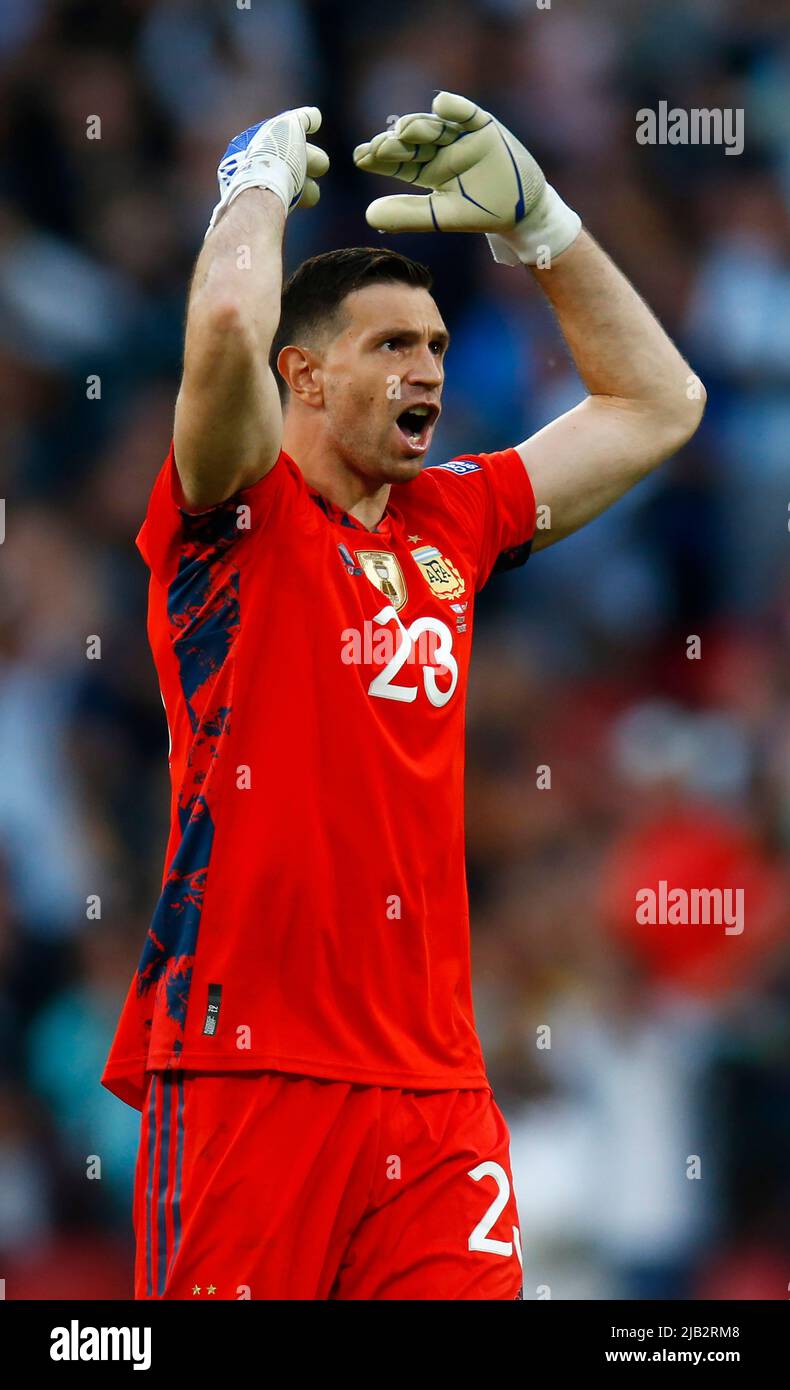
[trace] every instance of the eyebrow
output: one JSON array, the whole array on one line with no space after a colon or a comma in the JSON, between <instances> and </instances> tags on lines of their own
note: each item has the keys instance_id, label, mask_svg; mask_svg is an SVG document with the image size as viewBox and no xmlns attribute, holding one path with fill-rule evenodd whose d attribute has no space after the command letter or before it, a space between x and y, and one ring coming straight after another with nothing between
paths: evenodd
<instances>
[{"instance_id":1,"label":"eyebrow","mask_svg":"<svg viewBox=\"0 0 790 1390\"><path fill-rule=\"evenodd\" d=\"M423 335L416 330L408 328L397 328L393 327L385 331L378 332L373 339L373 344L380 344L390 339L401 339L407 342L417 342ZM430 341L440 341L446 350L450 342L450 333L445 329L437 329L431 336Z\"/></svg>"}]
</instances>

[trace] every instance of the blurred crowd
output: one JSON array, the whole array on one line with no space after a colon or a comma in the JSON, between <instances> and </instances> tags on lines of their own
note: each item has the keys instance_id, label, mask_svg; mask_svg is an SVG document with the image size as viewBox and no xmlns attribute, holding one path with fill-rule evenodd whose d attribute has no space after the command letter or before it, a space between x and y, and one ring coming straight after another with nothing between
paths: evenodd
<instances>
[{"instance_id":1,"label":"blurred crowd","mask_svg":"<svg viewBox=\"0 0 790 1390\"><path fill-rule=\"evenodd\" d=\"M513 128L666 324L708 387L704 426L682 453L585 531L491 582L482 599L469 711L467 820L476 1012L493 1085L511 1125L527 1298L786 1298L790 1271L790 965L787 940L790 821L790 105L790 27L780 0L554 0L405 0L388 7L333 0L5 0L0 13L0 495L6 506L0 558L0 1271L8 1298L127 1297L131 1289L131 1190L139 1117L97 1083L160 885L168 809L165 720L145 636L146 571L133 542L170 439L187 282L215 197L215 166L230 136L266 114L304 102L321 106L331 166L318 208L289 219L287 267L320 250L371 242L363 207L387 188L353 171L351 150L396 114L425 108L439 87L470 94ZM390 243L434 268L436 297L452 332L443 418L432 460L516 443L584 394L548 310L526 276L493 264L483 237L394 238ZM733 158L720 146L643 146L634 139L636 112L665 100L672 106L743 108L746 148ZM745 927L637 925L634 892L661 880L673 887L745 888Z\"/></svg>"}]
</instances>

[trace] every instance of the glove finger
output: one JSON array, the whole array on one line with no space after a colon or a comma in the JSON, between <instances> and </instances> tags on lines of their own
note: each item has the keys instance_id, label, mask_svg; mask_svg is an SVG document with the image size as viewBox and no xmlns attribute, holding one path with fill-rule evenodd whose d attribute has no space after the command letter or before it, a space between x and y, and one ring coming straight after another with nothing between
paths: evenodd
<instances>
[{"instance_id":1,"label":"glove finger","mask_svg":"<svg viewBox=\"0 0 790 1390\"><path fill-rule=\"evenodd\" d=\"M356 167L368 172L376 173L393 177L396 169L400 173L407 163L417 163L407 156L403 157L396 155L384 157L370 151L358 157L355 151L354 163Z\"/></svg>"},{"instance_id":2,"label":"glove finger","mask_svg":"<svg viewBox=\"0 0 790 1390\"><path fill-rule=\"evenodd\" d=\"M388 166L376 171L388 176L409 183L432 188L434 186L432 179L424 177L427 165L417 161L412 160L397 164L393 167Z\"/></svg>"},{"instance_id":3,"label":"glove finger","mask_svg":"<svg viewBox=\"0 0 790 1390\"><path fill-rule=\"evenodd\" d=\"M366 154L371 154L377 158L380 156L393 163L414 157L414 152L420 142L406 142L399 139L392 129L388 129L374 136L370 141L356 147L354 153L355 163ZM424 161L432 157L430 147L426 145L419 157Z\"/></svg>"},{"instance_id":4,"label":"glove finger","mask_svg":"<svg viewBox=\"0 0 790 1390\"><path fill-rule=\"evenodd\" d=\"M479 142L472 137L443 147L434 147L435 155L428 165L422 165L425 181L433 187L438 188L458 176L464 174L478 162L480 157Z\"/></svg>"},{"instance_id":5,"label":"glove finger","mask_svg":"<svg viewBox=\"0 0 790 1390\"><path fill-rule=\"evenodd\" d=\"M426 176L426 169L431 166L413 160L398 163L394 165L384 164L373 171L381 174L386 177L394 178L408 183L430 188L435 187L432 178Z\"/></svg>"},{"instance_id":6,"label":"glove finger","mask_svg":"<svg viewBox=\"0 0 790 1390\"><path fill-rule=\"evenodd\" d=\"M391 130L377 133L370 141L363 142L355 147L353 153L353 162L359 167L367 169L372 167L372 163L376 160L381 144L391 137Z\"/></svg>"},{"instance_id":7,"label":"glove finger","mask_svg":"<svg viewBox=\"0 0 790 1390\"><path fill-rule=\"evenodd\" d=\"M378 159L372 155L368 155L359 160L355 160L356 166L362 170L386 177L396 178L403 181L429 187L433 186L431 181L421 177L427 166L415 161L398 161Z\"/></svg>"},{"instance_id":8,"label":"glove finger","mask_svg":"<svg viewBox=\"0 0 790 1390\"><path fill-rule=\"evenodd\" d=\"M445 91L440 91L432 102L433 113L446 121L455 122L466 130L473 130L480 129L492 119L489 113L485 111L474 102L463 96Z\"/></svg>"},{"instance_id":9,"label":"glove finger","mask_svg":"<svg viewBox=\"0 0 790 1390\"><path fill-rule=\"evenodd\" d=\"M442 122L440 118L429 112L418 112L400 116L392 128L392 134L401 139L412 141L433 140L434 136L441 130Z\"/></svg>"},{"instance_id":10,"label":"glove finger","mask_svg":"<svg viewBox=\"0 0 790 1390\"><path fill-rule=\"evenodd\" d=\"M415 141L407 142L393 135L389 135L377 145L375 152L377 159L382 159L394 163L406 160L416 160L423 163L429 162L434 156L437 148L432 144Z\"/></svg>"},{"instance_id":11,"label":"glove finger","mask_svg":"<svg viewBox=\"0 0 790 1390\"><path fill-rule=\"evenodd\" d=\"M452 143L462 132L460 126L454 122L448 122L439 116L427 113L417 113L412 115L401 117L394 127L394 134L401 140L408 143L430 143L441 145Z\"/></svg>"},{"instance_id":12,"label":"glove finger","mask_svg":"<svg viewBox=\"0 0 790 1390\"><path fill-rule=\"evenodd\" d=\"M298 116L306 134L314 134L319 128L322 121L322 116L319 108L308 106L305 106L294 109L294 113Z\"/></svg>"},{"instance_id":13,"label":"glove finger","mask_svg":"<svg viewBox=\"0 0 790 1390\"><path fill-rule=\"evenodd\" d=\"M354 157L354 163L357 168L365 171L377 173L384 173L390 170L391 163L386 161L378 161L373 153L369 152L359 156L355 150Z\"/></svg>"},{"instance_id":14,"label":"glove finger","mask_svg":"<svg viewBox=\"0 0 790 1390\"><path fill-rule=\"evenodd\" d=\"M393 172L403 161L380 159L371 151L358 157L355 151L354 162L356 167L364 171L392 176Z\"/></svg>"},{"instance_id":15,"label":"glove finger","mask_svg":"<svg viewBox=\"0 0 790 1390\"><path fill-rule=\"evenodd\" d=\"M377 154L382 144L392 138L393 132L389 129L376 133L367 144L369 149L372 153Z\"/></svg>"},{"instance_id":16,"label":"glove finger","mask_svg":"<svg viewBox=\"0 0 790 1390\"><path fill-rule=\"evenodd\" d=\"M319 177L325 173L329 167L330 162L328 156L324 150L308 142L306 145L306 173L314 178Z\"/></svg>"},{"instance_id":17,"label":"glove finger","mask_svg":"<svg viewBox=\"0 0 790 1390\"><path fill-rule=\"evenodd\" d=\"M302 193L296 205L298 207L310 208L316 205L320 198L320 190L318 185L314 179L310 178L306 178Z\"/></svg>"},{"instance_id":18,"label":"glove finger","mask_svg":"<svg viewBox=\"0 0 790 1390\"><path fill-rule=\"evenodd\" d=\"M479 157L479 149L474 149L474 142L470 140L454 144L448 147L425 146L420 148L420 159L409 158L401 159L396 156L386 158L369 153L355 160L356 166L366 172L394 178L424 187L437 188L460 175L465 174L476 162ZM423 158L429 150L432 157Z\"/></svg>"},{"instance_id":19,"label":"glove finger","mask_svg":"<svg viewBox=\"0 0 790 1390\"><path fill-rule=\"evenodd\" d=\"M366 212L366 220L371 227L387 232L414 231L431 231L437 229L432 214L431 195L397 195L378 199L369 205Z\"/></svg>"}]
</instances>

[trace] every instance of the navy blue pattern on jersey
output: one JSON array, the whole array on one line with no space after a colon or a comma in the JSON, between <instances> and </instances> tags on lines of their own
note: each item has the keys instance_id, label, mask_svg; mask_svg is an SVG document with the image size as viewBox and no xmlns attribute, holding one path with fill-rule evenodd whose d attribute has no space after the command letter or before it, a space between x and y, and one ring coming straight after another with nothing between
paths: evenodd
<instances>
[{"instance_id":1,"label":"navy blue pattern on jersey","mask_svg":"<svg viewBox=\"0 0 790 1390\"><path fill-rule=\"evenodd\" d=\"M199 722L195 699L224 663L239 627L239 570L229 563L227 553L240 538L236 505L232 500L209 512L195 517L183 512L185 546L179 560L178 570L168 589L168 616L175 635L173 648L178 660L181 684L193 729L197 729Z\"/></svg>"},{"instance_id":2,"label":"navy blue pattern on jersey","mask_svg":"<svg viewBox=\"0 0 790 1390\"><path fill-rule=\"evenodd\" d=\"M215 829L207 792L213 765L230 730L231 709L226 686L219 678L236 639L240 626L239 570L233 562L232 547L241 537L236 501L232 500L197 517L182 511L183 543L176 574L168 588L167 610L183 695L193 735L184 780L178 795L179 838L146 939L137 972L137 991L141 996L156 986L150 1028L160 1035L164 1029L169 1049L176 1054L181 1050Z\"/></svg>"}]
</instances>

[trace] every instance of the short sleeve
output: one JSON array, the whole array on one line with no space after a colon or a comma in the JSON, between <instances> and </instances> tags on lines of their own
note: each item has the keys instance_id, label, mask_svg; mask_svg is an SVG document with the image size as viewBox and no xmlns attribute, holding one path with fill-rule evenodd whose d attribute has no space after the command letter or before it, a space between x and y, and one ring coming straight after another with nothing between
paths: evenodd
<instances>
[{"instance_id":1,"label":"short sleeve","mask_svg":"<svg viewBox=\"0 0 790 1390\"><path fill-rule=\"evenodd\" d=\"M165 583L177 569L186 546L193 553L208 550L225 553L232 549L236 563L250 550L253 539L272 514L282 493L285 473L285 455L281 454L273 468L253 485L209 508L201 510L190 509L185 500L175 460L173 442L152 489L144 522L136 538L137 548L154 576Z\"/></svg>"},{"instance_id":2,"label":"short sleeve","mask_svg":"<svg viewBox=\"0 0 790 1390\"><path fill-rule=\"evenodd\" d=\"M430 466L429 470L441 484L444 499L464 529L470 531L478 557L477 590L481 589L492 573L525 563L529 554L536 523L536 505L533 489L523 461L514 447L499 452L460 456L446 463Z\"/></svg>"}]
</instances>

